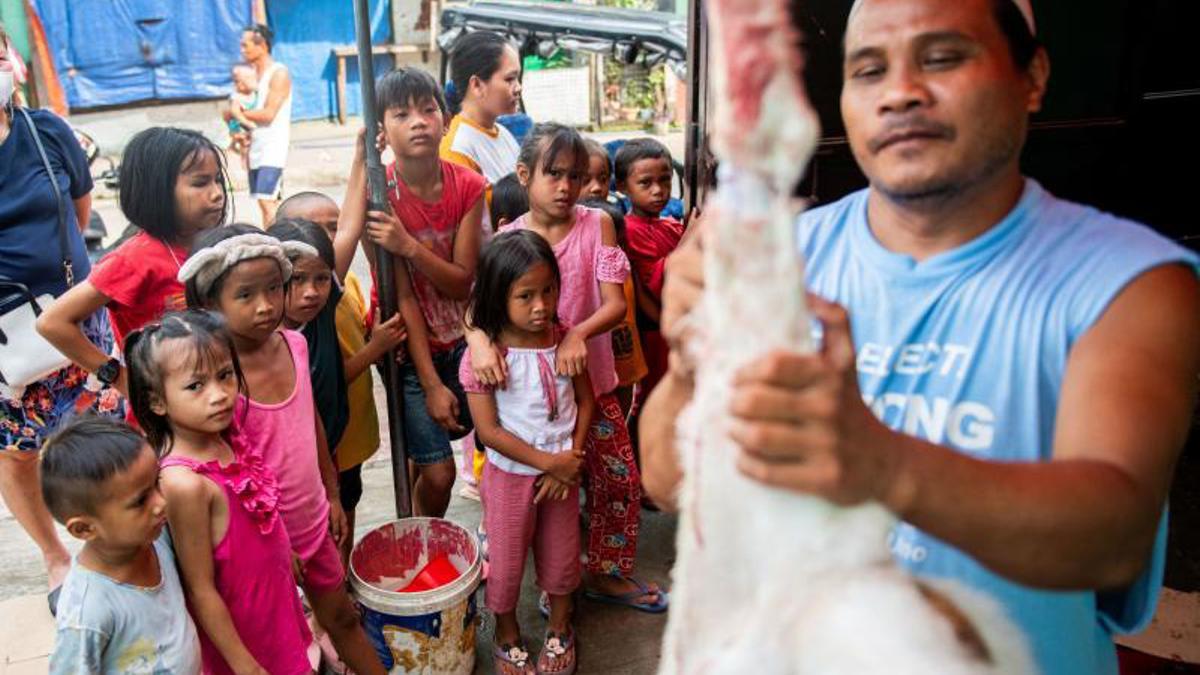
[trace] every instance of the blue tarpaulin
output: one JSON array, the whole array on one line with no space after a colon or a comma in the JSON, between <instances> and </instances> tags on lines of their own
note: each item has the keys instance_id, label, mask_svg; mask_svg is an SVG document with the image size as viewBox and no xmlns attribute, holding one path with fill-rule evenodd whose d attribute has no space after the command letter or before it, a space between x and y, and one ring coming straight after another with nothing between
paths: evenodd
<instances>
[{"instance_id":1,"label":"blue tarpaulin","mask_svg":"<svg viewBox=\"0 0 1200 675\"><path fill-rule=\"evenodd\" d=\"M293 84L293 119L329 118L335 114L336 100L336 63L332 55L333 47L355 44L355 28L352 3L347 0L270 0L267 5L269 23L275 32L276 45L273 51L274 58L289 68ZM369 0L372 43L381 44L389 42L391 30L387 0ZM347 105L349 114L359 114L362 108L357 62L352 58L347 60ZM376 76L382 75L392 67L392 57L376 55L374 61Z\"/></svg>"},{"instance_id":2,"label":"blue tarpaulin","mask_svg":"<svg viewBox=\"0 0 1200 675\"><path fill-rule=\"evenodd\" d=\"M231 91L230 67L240 59L238 44L242 28L251 22L250 0L111 0L82 2L78 0L35 0L71 109L130 103L145 100L163 100L226 96Z\"/></svg>"}]
</instances>

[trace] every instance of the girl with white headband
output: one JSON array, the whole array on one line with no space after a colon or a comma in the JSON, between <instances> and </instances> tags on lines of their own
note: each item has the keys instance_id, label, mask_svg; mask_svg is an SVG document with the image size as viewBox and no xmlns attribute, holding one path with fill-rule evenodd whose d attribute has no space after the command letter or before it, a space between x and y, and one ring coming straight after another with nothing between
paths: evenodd
<instances>
[{"instance_id":1,"label":"girl with white headband","mask_svg":"<svg viewBox=\"0 0 1200 675\"><path fill-rule=\"evenodd\" d=\"M360 625L345 587L345 573L336 544L350 535L340 502L337 477L321 420L315 410L306 339L296 331L280 329L285 307L285 290L293 269L290 257L318 255L310 245L296 241L282 242L249 225L237 224L204 233L198 237L191 256L179 271L179 280L185 284L188 306L224 314L243 372L247 392L239 397L230 434L236 444L259 456L276 477L281 491L279 508L300 570L301 583L321 626L328 632L341 659L358 674L385 672Z\"/></svg>"}]
</instances>

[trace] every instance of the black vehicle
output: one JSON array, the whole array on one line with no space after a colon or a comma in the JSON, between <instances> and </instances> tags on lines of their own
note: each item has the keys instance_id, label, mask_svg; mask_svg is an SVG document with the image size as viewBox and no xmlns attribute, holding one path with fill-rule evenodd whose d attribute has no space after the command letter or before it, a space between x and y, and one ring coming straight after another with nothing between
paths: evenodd
<instances>
[{"instance_id":1,"label":"black vehicle","mask_svg":"<svg viewBox=\"0 0 1200 675\"><path fill-rule=\"evenodd\" d=\"M523 55L536 54L547 57L556 49L611 55L628 65L640 61L652 66L665 62L682 78L686 78L688 45L687 20L670 13L529 0L475 0L466 4L445 6L440 18L441 32L436 40L442 53L442 81L446 80L447 52L461 33L479 30L492 30L508 36Z\"/></svg>"}]
</instances>

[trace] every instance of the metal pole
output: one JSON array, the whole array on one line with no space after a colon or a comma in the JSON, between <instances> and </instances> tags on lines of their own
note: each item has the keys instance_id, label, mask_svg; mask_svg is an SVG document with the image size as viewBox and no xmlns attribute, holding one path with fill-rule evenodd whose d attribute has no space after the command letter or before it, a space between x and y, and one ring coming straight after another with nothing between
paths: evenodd
<instances>
[{"instance_id":1,"label":"metal pole","mask_svg":"<svg viewBox=\"0 0 1200 675\"><path fill-rule=\"evenodd\" d=\"M362 103L362 115L367 132L366 155L369 210L385 211L389 208L386 199L385 171L375 141L379 121L375 105L375 86L368 0L354 0L354 9ZM386 393L388 426L390 439L395 506L398 519L412 516L412 507L403 422L403 405L400 393L401 381L396 351L392 349L384 359L383 376ZM398 300L394 274L396 266L391 254L380 247L376 247L378 293L381 305L380 320L386 320L398 312Z\"/></svg>"},{"instance_id":2,"label":"metal pole","mask_svg":"<svg viewBox=\"0 0 1200 675\"><path fill-rule=\"evenodd\" d=\"M705 133L707 126L707 106L708 34L705 15L701 0L690 0L689 7L687 75L689 80L688 87L687 123L685 135L685 194L688 211L701 206L706 188L707 149L705 142Z\"/></svg>"}]
</instances>

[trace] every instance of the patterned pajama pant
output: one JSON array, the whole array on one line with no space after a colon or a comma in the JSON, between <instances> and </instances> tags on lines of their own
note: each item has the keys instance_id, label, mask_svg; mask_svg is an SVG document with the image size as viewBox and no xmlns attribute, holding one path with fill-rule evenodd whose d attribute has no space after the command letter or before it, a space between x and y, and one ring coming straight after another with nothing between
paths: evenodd
<instances>
[{"instance_id":1,"label":"patterned pajama pant","mask_svg":"<svg viewBox=\"0 0 1200 675\"><path fill-rule=\"evenodd\" d=\"M618 399L610 393L598 397L596 412L585 443L587 478L586 491L589 515L589 533L586 568L589 573L628 577L632 575L639 531L642 490L640 474L635 461L630 437Z\"/></svg>"}]
</instances>

